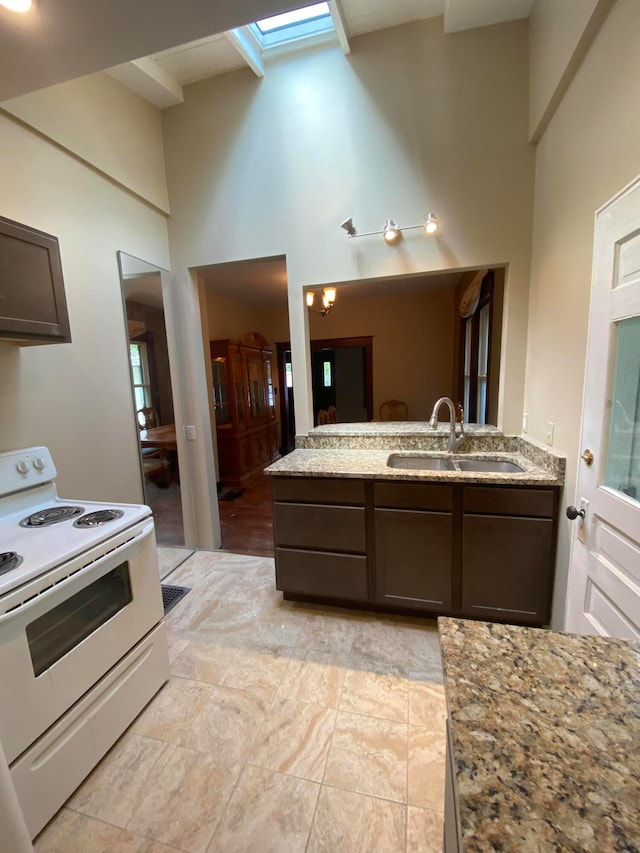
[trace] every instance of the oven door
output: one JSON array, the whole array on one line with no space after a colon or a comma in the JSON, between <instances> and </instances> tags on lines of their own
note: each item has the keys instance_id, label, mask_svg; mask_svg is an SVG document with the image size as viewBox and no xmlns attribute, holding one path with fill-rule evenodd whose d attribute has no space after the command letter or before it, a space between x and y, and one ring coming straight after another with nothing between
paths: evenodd
<instances>
[{"instance_id":1,"label":"oven door","mask_svg":"<svg viewBox=\"0 0 640 853\"><path fill-rule=\"evenodd\" d=\"M163 618L163 607L153 523L148 519L116 535L96 548L9 594L2 603L4 612L0 617L0 739L10 763L77 701Z\"/></svg>"}]
</instances>

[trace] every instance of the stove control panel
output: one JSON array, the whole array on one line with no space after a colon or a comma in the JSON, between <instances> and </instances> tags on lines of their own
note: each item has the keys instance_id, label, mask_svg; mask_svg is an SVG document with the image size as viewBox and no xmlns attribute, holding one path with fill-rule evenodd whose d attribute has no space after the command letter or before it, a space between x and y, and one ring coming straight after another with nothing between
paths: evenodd
<instances>
[{"instance_id":1,"label":"stove control panel","mask_svg":"<svg viewBox=\"0 0 640 853\"><path fill-rule=\"evenodd\" d=\"M45 447L30 447L24 449L0 453L0 496L5 495L54 480L56 476L56 470L49 450Z\"/></svg>"}]
</instances>

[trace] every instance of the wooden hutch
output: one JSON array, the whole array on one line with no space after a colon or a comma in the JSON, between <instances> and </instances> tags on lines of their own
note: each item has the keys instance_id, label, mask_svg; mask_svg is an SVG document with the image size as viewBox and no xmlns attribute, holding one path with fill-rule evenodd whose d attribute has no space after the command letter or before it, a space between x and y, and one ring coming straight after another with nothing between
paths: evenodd
<instances>
[{"instance_id":1,"label":"wooden hutch","mask_svg":"<svg viewBox=\"0 0 640 853\"><path fill-rule=\"evenodd\" d=\"M225 485L243 488L257 478L265 467L279 457L272 361L272 350L264 337L255 332L246 335L240 340L217 340L209 342L212 364L213 390L220 480Z\"/></svg>"}]
</instances>

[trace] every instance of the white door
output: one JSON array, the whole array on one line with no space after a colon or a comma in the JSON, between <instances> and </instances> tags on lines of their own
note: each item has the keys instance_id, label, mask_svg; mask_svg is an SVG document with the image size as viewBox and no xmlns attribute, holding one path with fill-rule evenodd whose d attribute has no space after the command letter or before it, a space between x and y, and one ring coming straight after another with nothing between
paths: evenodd
<instances>
[{"instance_id":1,"label":"white door","mask_svg":"<svg viewBox=\"0 0 640 853\"><path fill-rule=\"evenodd\" d=\"M582 457L577 482L576 509L585 509L585 516L575 518L568 585L566 630L575 632L640 639L640 177L602 208L596 215L594 257L581 446ZM589 465L589 451L594 457Z\"/></svg>"}]
</instances>

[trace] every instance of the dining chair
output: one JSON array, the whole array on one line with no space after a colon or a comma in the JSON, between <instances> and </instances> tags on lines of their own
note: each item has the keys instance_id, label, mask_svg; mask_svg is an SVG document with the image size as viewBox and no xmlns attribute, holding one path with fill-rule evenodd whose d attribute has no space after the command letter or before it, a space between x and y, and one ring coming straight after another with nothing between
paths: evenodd
<instances>
[{"instance_id":1,"label":"dining chair","mask_svg":"<svg viewBox=\"0 0 640 853\"><path fill-rule=\"evenodd\" d=\"M392 399L383 402L379 408L379 419L382 421L404 421L408 420L408 405L404 402L396 399Z\"/></svg>"}]
</instances>

